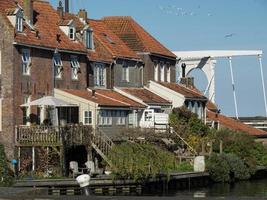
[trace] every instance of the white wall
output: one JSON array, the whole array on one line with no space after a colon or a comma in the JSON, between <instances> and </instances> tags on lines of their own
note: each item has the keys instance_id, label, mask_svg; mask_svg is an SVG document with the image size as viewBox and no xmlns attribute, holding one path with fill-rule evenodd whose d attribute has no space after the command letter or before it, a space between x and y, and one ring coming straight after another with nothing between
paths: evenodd
<instances>
[{"instance_id":1,"label":"white wall","mask_svg":"<svg viewBox=\"0 0 267 200\"><path fill-rule=\"evenodd\" d=\"M167 100L171 101L172 103L173 108L178 107L180 107L184 105L185 97L182 95L176 92L161 85L155 82L151 81L150 80L149 85L147 89L148 89L152 92Z\"/></svg>"},{"instance_id":2,"label":"white wall","mask_svg":"<svg viewBox=\"0 0 267 200\"><path fill-rule=\"evenodd\" d=\"M75 105L79 106L79 122L85 123L84 122L84 111L91 111L92 113L92 124L93 128L95 128L97 123L97 112L98 104L80 97L70 94L61 90L55 89L55 97L63 100L67 102L73 104L77 104Z\"/></svg>"}]
</instances>

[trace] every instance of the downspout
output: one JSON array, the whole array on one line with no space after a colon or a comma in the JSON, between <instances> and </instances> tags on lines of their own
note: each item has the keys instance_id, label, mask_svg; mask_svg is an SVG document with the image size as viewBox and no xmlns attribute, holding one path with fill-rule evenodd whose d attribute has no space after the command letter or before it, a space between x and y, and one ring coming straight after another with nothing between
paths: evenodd
<instances>
[{"instance_id":1,"label":"downspout","mask_svg":"<svg viewBox=\"0 0 267 200\"><path fill-rule=\"evenodd\" d=\"M113 88L112 85L112 66L117 64L117 59L114 59L112 63L111 63L109 67L110 69L110 88L112 89ZM113 86L114 86L114 85L113 84Z\"/></svg>"}]
</instances>

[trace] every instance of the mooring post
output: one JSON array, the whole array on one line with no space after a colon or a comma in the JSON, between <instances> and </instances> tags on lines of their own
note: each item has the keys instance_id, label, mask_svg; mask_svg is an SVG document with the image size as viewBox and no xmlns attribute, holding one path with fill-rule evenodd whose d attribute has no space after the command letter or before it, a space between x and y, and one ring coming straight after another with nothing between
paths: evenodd
<instances>
[{"instance_id":1,"label":"mooring post","mask_svg":"<svg viewBox=\"0 0 267 200\"><path fill-rule=\"evenodd\" d=\"M76 178L76 180L82 189L83 189L85 196L90 196L89 183L90 185L90 176L88 174L84 174L79 176Z\"/></svg>"}]
</instances>

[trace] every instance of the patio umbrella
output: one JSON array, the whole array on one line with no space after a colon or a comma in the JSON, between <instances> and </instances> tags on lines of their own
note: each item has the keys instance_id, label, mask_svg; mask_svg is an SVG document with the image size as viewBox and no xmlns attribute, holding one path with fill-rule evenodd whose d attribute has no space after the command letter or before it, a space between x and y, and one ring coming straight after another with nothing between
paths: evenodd
<instances>
[{"instance_id":1,"label":"patio umbrella","mask_svg":"<svg viewBox=\"0 0 267 200\"><path fill-rule=\"evenodd\" d=\"M21 107L36 106L50 106L59 107L70 106L74 106L74 104L71 104L63 100L56 98L52 96L46 96L41 98L25 104L21 105Z\"/></svg>"}]
</instances>

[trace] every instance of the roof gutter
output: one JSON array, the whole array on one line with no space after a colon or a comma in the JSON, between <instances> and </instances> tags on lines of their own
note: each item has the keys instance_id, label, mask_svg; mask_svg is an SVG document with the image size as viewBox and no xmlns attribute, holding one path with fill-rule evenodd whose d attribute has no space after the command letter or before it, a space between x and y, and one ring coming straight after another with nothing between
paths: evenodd
<instances>
[{"instance_id":1,"label":"roof gutter","mask_svg":"<svg viewBox=\"0 0 267 200\"><path fill-rule=\"evenodd\" d=\"M164 58L174 60L178 59L177 58L176 56L173 57L159 54L151 52L137 52L137 55L153 55Z\"/></svg>"},{"instance_id":2,"label":"roof gutter","mask_svg":"<svg viewBox=\"0 0 267 200\"><path fill-rule=\"evenodd\" d=\"M121 59L133 61L142 63L144 62L140 59L132 58L125 57L113 56L113 59L116 60Z\"/></svg>"},{"instance_id":3,"label":"roof gutter","mask_svg":"<svg viewBox=\"0 0 267 200\"><path fill-rule=\"evenodd\" d=\"M54 53L55 49L55 48L50 47L46 47L34 45L25 44L16 42L13 42L13 45L25 46L27 47L41 49L51 51L53 51ZM87 55L87 53L86 52L78 51L67 50L61 49L57 49L61 52L67 53Z\"/></svg>"}]
</instances>

